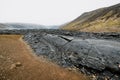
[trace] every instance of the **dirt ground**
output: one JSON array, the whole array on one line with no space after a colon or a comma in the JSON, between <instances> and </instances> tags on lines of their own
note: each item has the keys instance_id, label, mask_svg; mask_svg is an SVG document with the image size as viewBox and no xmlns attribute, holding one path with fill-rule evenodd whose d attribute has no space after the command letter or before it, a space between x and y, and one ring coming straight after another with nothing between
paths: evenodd
<instances>
[{"instance_id":1,"label":"dirt ground","mask_svg":"<svg viewBox=\"0 0 120 80\"><path fill-rule=\"evenodd\" d=\"M32 51L28 45L22 40L22 36L20 35L0 35L0 80L88 80L88 76L87 78L85 75L75 72L64 69L55 64L52 63L48 61L43 58L39 58L33 54L32 55Z\"/></svg>"}]
</instances>

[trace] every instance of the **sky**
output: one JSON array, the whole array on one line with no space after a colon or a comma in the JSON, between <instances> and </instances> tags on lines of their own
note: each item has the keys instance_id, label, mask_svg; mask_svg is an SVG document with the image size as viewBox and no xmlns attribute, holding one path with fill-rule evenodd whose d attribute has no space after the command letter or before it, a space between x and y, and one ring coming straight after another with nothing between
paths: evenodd
<instances>
[{"instance_id":1,"label":"sky","mask_svg":"<svg viewBox=\"0 0 120 80\"><path fill-rule=\"evenodd\" d=\"M120 3L120 0L0 0L0 23L10 23L8 22L15 23L31 23L45 25L60 25L69 22L73 20L82 14L82 13L94 10L102 7L106 7Z\"/></svg>"}]
</instances>

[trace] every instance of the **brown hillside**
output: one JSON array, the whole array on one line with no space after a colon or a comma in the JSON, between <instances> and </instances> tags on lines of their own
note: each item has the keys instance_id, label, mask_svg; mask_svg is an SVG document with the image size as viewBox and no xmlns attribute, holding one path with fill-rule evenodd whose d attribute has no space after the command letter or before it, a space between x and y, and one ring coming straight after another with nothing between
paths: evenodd
<instances>
[{"instance_id":1,"label":"brown hillside","mask_svg":"<svg viewBox=\"0 0 120 80\"><path fill-rule=\"evenodd\" d=\"M120 32L120 2L119 4L112 6L99 9L89 12L87 12L83 14L79 17L73 21L61 27L61 29L68 30L75 30L79 31L92 32Z\"/></svg>"}]
</instances>

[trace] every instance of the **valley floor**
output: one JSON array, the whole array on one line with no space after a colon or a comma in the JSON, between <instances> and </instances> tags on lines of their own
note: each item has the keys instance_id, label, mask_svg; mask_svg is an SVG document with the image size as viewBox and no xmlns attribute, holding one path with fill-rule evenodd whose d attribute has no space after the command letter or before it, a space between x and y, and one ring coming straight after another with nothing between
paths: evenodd
<instances>
[{"instance_id":1,"label":"valley floor","mask_svg":"<svg viewBox=\"0 0 120 80\"><path fill-rule=\"evenodd\" d=\"M69 71L60 67L55 64L52 63L48 61L43 58L39 57L41 58L36 57L33 53L32 55L32 51L28 45L22 40L22 36L20 35L0 35L0 80L88 80L86 76L76 72Z\"/></svg>"}]
</instances>

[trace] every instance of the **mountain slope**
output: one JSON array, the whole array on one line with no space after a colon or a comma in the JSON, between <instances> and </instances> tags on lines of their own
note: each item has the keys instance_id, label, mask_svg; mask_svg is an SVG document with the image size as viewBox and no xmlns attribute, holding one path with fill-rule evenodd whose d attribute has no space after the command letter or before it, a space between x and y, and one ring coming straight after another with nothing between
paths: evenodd
<instances>
[{"instance_id":1,"label":"mountain slope","mask_svg":"<svg viewBox=\"0 0 120 80\"><path fill-rule=\"evenodd\" d=\"M0 29L6 29L8 27L4 24L1 24L0 22Z\"/></svg>"},{"instance_id":2,"label":"mountain slope","mask_svg":"<svg viewBox=\"0 0 120 80\"><path fill-rule=\"evenodd\" d=\"M79 31L92 32L120 32L120 3L118 4L113 6L102 8L89 12L87 12L83 14L79 17L77 18L73 21L61 27L61 29L68 30L75 30Z\"/></svg>"},{"instance_id":3,"label":"mountain slope","mask_svg":"<svg viewBox=\"0 0 120 80\"><path fill-rule=\"evenodd\" d=\"M33 24L21 23L6 23L5 25L9 26L10 28L17 29L45 29L46 27L47 26Z\"/></svg>"},{"instance_id":4,"label":"mountain slope","mask_svg":"<svg viewBox=\"0 0 120 80\"><path fill-rule=\"evenodd\" d=\"M22 23L0 23L0 30L4 30L8 29L6 30L19 29L47 29L47 26L34 24Z\"/></svg>"}]
</instances>

